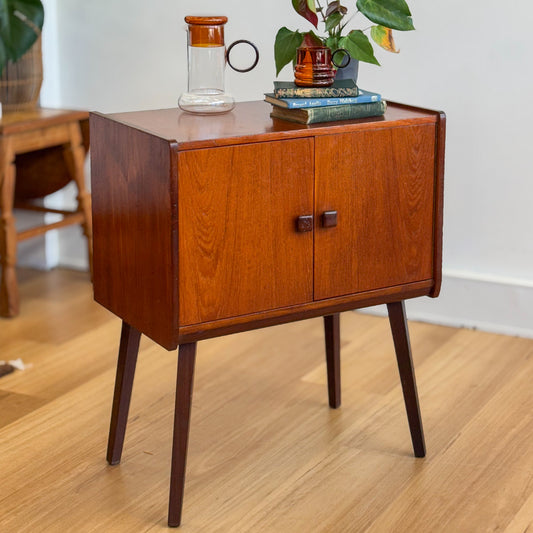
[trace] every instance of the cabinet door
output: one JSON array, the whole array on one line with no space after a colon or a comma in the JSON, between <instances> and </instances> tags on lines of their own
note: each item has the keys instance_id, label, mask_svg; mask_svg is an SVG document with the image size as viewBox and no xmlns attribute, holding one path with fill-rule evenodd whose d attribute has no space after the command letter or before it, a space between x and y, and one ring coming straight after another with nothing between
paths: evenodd
<instances>
[{"instance_id":1,"label":"cabinet door","mask_svg":"<svg viewBox=\"0 0 533 533\"><path fill-rule=\"evenodd\" d=\"M417 125L364 131L316 138L316 175L315 300L403 284L431 278L433 269L433 236L435 161L435 125ZM320 220L325 211L337 211L337 226L324 227Z\"/></svg>"},{"instance_id":2,"label":"cabinet door","mask_svg":"<svg viewBox=\"0 0 533 533\"><path fill-rule=\"evenodd\" d=\"M180 325L187 325L247 314L313 301L313 231L297 232L296 220L300 215L313 215L313 139L299 139L205 149L181 152L178 157L179 275L179 301Z\"/></svg>"}]
</instances>

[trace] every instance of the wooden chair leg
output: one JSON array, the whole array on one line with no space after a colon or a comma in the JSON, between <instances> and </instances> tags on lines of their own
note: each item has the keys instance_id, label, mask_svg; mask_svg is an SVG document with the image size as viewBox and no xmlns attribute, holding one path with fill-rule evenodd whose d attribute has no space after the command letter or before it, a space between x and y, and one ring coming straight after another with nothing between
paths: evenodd
<instances>
[{"instance_id":1,"label":"wooden chair leg","mask_svg":"<svg viewBox=\"0 0 533 533\"><path fill-rule=\"evenodd\" d=\"M4 141L1 145L0 162L0 264L1 268L0 287L0 316L7 317L16 317L19 313L19 296L16 271L17 236L13 211L15 180L15 174L14 155L10 148L10 144Z\"/></svg>"},{"instance_id":2,"label":"wooden chair leg","mask_svg":"<svg viewBox=\"0 0 533 533\"><path fill-rule=\"evenodd\" d=\"M107 460L112 466L120 463L123 446L127 422L133 383L141 333L130 325L123 321L122 326L114 394L111 419L107 453Z\"/></svg>"},{"instance_id":3,"label":"wooden chair leg","mask_svg":"<svg viewBox=\"0 0 533 533\"><path fill-rule=\"evenodd\" d=\"M193 384L196 349L197 342L179 345L178 360L178 366L175 409L174 428L171 471L169 504L168 523L169 527L176 527L180 525L183 502L186 464Z\"/></svg>"},{"instance_id":4,"label":"wooden chair leg","mask_svg":"<svg viewBox=\"0 0 533 533\"><path fill-rule=\"evenodd\" d=\"M395 347L396 354L403 393L414 451L415 457L424 457L426 453L424 437L414 370L412 359L408 328L405 311L404 301L387 304L390 324Z\"/></svg>"},{"instance_id":5,"label":"wooden chair leg","mask_svg":"<svg viewBox=\"0 0 533 533\"><path fill-rule=\"evenodd\" d=\"M340 365L340 314L336 314L324 316L325 339L327 371L329 404L331 408L338 408L341 404L341 388Z\"/></svg>"},{"instance_id":6,"label":"wooden chair leg","mask_svg":"<svg viewBox=\"0 0 533 533\"><path fill-rule=\"evenodd\" d=\"M64 146L64 159L70 174L77 187L78 192L77 197L77 201L78 205L77 210L83 214L82 230L87 240L89 268L92 276L92 266L93 262L92 253L93 248L92 235L91 195L86 188L84 174L84 165L86 154L83 142L80 125L78 122L73 122L69 125L70 135L70 143Z\"/></svg>"}]
</instances>

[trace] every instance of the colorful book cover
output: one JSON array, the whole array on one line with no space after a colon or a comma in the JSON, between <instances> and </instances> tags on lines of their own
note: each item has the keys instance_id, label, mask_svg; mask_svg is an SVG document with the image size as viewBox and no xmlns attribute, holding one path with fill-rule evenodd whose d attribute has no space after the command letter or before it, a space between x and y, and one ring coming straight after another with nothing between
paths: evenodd
<instances>
[{"instance_id":1,"label":"colorful book cover","mask_svg":"<svg viewBox=\"0 0 533 533\"><path fill-rule=\"evenodd\" d=\"M265 93L265 101L278 106L290 109L300 108L317 107L336 105L358 104L365 103L376 102L381 101L381 95L376 93L359 89L359 95L352 97L311 98L276 98L273 93Z\"/></svg>"}]
</instances>

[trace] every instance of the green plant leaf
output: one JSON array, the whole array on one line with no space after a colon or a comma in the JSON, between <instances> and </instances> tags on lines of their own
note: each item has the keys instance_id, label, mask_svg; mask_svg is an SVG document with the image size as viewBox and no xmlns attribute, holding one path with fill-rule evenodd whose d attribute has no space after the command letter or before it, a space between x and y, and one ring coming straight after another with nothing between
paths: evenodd
<instances>
[{"instance_id":1,"label":"green plant leaf","mask_svg":"<svg viewBox=\"0 0 533 533\"><path fill-rule=\"evenodd\" d=\"M411 13L405 0L357 0L357 7L361 13L365 15L368 19L377 24L393 29L403 31L414 30Z\"/></svg>"},{"instance_id":2,"label":"green plant leaf","mask_svg":"<svg viewBox=\"0 0 533 533\"><path fill-rule=\"evenodd\" d=\"M372 46L367 36L363 34L363 32L359 30L352 30L348 35L339 39L339 47L347 50L352 58L369 63L379 65L379 61L375 58Z\"/></svg>"},{"instance_id":3,"label":"green plant leaf","mask_svg":"<svg viewBox=\"0 0 533 533\"><path fill-rule=\"evenodd\" d=\"M9 43L11 40L11 27L9 23L9 18L8 14L9 12L7 4L7 0L0 0L0 75L8 59L8 51L5 42Z\"/></svg>"},{"instance_id":4,"label":"green plant leaf","mask_svg":"<svg viewBox=\"0 0 533 533\"><path fill-rule=\"evenodd\" d=\"M38 33L42 28L44 20L44 10L41 0L0 0L0 73L2 72L7 60L16 61L29 50L38 37Z\"/></svg>"},{"instance_id":5,"label":"green plant leaf","mask_svg":"<svg viewBox=\"0 0 533 533\"><path fill-rule=\"evenodd\" d=\"M338 36L331 36L326 39L325 44L333 52L339 48L338 40Z\"/></svg>"},{"instance_id":6,"label":"green plant leaf","mask_svg":"<svg viewBox=\"0 0 533 533\"><path fill-rule=\"evenodd\" d=\"M307 20L317 28L318 26L318 18L316 10L315 0L292 0L292 4L297 13L299 14Z\"/></svg>"},{"instance_id":7,"label":"green plant leaf","mask_svg":"<svg viewBox=\"0 0 533 533\"><path fill-rule=\"evenodd\" d=\"M383 26L378 25L371 28L371 38L381 47L390 52L399 53L399 51L396 47L393 37L391 29Z\"/></svg>"},{"instance_id":8,"label":"green plant leaf","mask_svg":"<svg viewBox=\"0 0 533 533\"><path fill-rule=\"evenodd\" d=\"M342 13L338 12L334 12L326 18L325 25L325 29L328 33L329 32L334 28L339 25L339 24L342 20L344 16Z\"/></svg>"},{"instance_id":9,"label":"green plant leaf","mask_svg":"<svg viewBox=\"0 0 533 533\"><path fill-rule=\"evenodd\" d=\"M282 27L278 32L275 39L274 48L274 52L276 68L276 77L285 66L296 59L296 51L303 41L303 34L297 31L292 31L285 27Z\"/></svg>"}]
</instances>

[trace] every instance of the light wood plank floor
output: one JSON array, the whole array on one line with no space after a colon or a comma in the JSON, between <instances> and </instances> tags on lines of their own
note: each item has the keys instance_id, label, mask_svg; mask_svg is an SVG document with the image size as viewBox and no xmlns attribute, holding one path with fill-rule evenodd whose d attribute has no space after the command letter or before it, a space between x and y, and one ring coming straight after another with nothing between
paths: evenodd
<instances>
[{"instance_id":1,"label":"light wood plank floor","mask_svg":"<svg viewBox=\"0 0 533 533\"><path fill-rule=\"evenodd\" d=\"M182 532L262 532L483 533L490 532L521 533L533 531L533 341L411 322L411 335L428 450L427 459L413 458L387 319L350 312L341 316L343 389L343 405L338 411L328 409L321 319L312 320L201 342L198 351ZM142 532L165 531L167 507L176 356L143 338L122 465L111 467L104 461L120 325L119 320L93 302L87 274L60 270L49 273L19 272L23 313L16 319L0 321L0 360L20 357L33 368L0 378L0 532Z\"/></svg>"}]
</instances>

